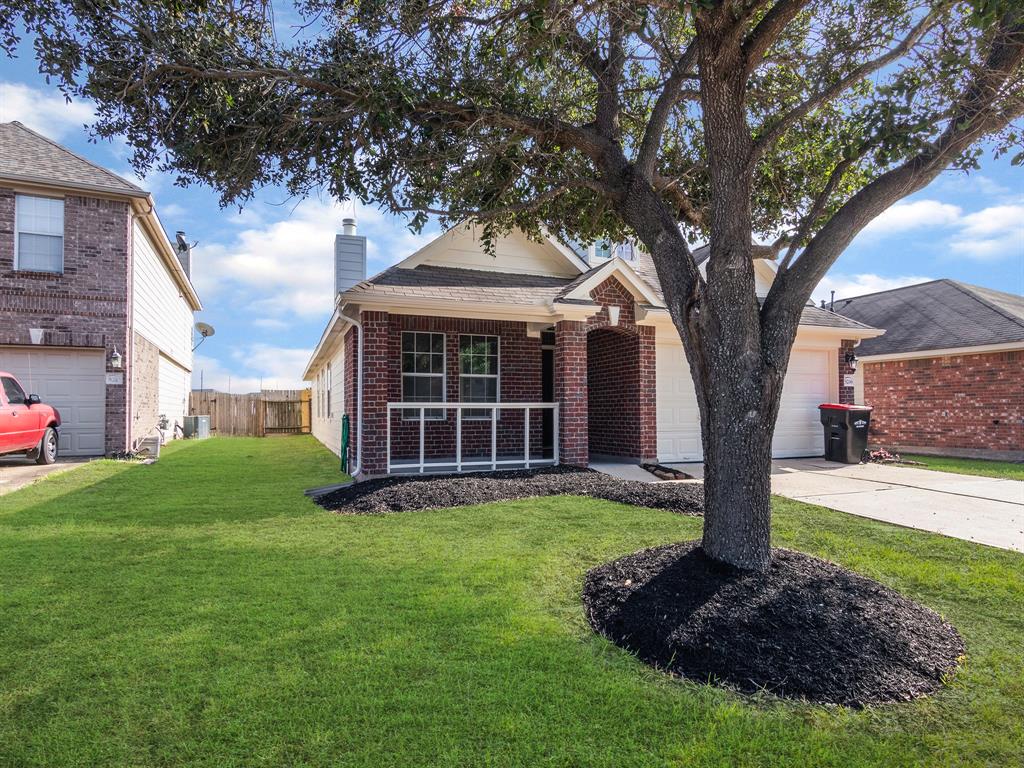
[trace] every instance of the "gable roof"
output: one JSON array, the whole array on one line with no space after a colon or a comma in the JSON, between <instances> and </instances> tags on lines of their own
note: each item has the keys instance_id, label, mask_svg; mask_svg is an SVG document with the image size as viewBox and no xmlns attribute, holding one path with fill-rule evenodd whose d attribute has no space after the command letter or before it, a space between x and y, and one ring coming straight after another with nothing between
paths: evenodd
<instances>
[{"instance_id":1,"label":"gable roof","mask_svg":"<svg viewBox=\"0 0 1024 768\"><path fill-rule=\"evenodd\" d=\"M1024 341L1024 297L947 279L933 281L836 301L835 312L885 330L885 336L864 341L857 350L860 356L892 354L978 346Z\"/></svg>"},{"instance_id":2,"label":"gable roof","mask_svg":"<svg viewBox=\"0 0 1024 768\"><path fill-rule=\"evenodd\" d=\"M148 194L139 187L102 167L89 161L16 121L7 123L0 123L0 178L43 185L108 193L133 197L144 197Z\"/></svg>"}]
</instances>

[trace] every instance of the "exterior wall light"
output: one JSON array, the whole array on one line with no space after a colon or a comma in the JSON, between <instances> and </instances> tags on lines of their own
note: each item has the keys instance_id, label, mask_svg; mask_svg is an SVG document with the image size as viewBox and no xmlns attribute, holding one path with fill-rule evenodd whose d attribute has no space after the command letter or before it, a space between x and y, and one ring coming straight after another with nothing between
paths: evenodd
<instances>
[{"instance_id":1,"label":"exterior wall light","mask_svg":"<svg viewBox=\"0 0 1024 768\"><path fill-rule=\"evenodd\" d=\"M856 371L858 359L854 352L851 350L847 350L844 357L844 362L849 366L851 371Z\"/></svg>"},{"instance_id":2,"label":"exterior wall light","mask_svg":"<svg viewBox=\"0 0 1024 768\"><path fill-rule=\"evenodd\" d=\"M111 368L116 369L122 369L122 356L117 350L116 345L110 357L110 364Z\"/></svg>"}]
</instances>

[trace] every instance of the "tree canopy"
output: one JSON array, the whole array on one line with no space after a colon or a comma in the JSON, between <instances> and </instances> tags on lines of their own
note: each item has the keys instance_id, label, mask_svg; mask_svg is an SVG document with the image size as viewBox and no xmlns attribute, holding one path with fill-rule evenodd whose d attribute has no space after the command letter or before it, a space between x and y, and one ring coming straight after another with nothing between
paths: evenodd
<instances>
[{"instance_id":1,"label":"tree canopy","mask_svg":"<svg viewBox=\"0 0 1024 768\"><path fill-rule=\"evenodd\" d=\"M262 185L282 185L298 196L319 189L407 214L414 229L434 214L449 223L469 217L485 222L485 241L515 225L535 234L542 226L565 238L635 237L651 255L695 384L706 466L705 552L740 567L765 568L770 558L770 445L786 370L803 309L816 284L860 230L889 206L924 187L947 167L974 168L983 150L1021 159L1020 117L1024 114L1024 2L1011 0L603 0L585 2L495 0L299 0L300 23L281 30L266 0L0 0L0 38L11 53L23 28L33 33L39 65L70 94L93 99L98 109L97 133L126 137L139 170L154 165L219 189L224 202L243 202ZM752 257L765 255L754 240L767 241L783 256L765 301L756 297ZM698 238L711 243L705 277L687 244Z\"/></svg>"}]
</instances>

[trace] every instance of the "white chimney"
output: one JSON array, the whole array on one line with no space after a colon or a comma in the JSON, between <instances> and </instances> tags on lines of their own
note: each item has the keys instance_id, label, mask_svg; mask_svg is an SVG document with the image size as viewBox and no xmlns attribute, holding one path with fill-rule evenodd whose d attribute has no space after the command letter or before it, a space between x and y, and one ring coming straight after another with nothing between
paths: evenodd
<instances>
[{"instance_id":1,"label":"white chimney","mask_svg":"<svg viewBox=\"0 0 1024 768\"><path fill-rule=\"evenodd\" d=\"M335 243L335 293L339 295L366 278L366 237L356 235L356 220L352 217L347 217L342 220L342 233L336 234Z\"/></svg>"}]
</instances>

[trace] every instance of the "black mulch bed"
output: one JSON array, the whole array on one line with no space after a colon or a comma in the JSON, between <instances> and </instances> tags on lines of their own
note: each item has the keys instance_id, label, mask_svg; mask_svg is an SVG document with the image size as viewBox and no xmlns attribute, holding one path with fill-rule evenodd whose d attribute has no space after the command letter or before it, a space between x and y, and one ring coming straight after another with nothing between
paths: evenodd
<instances>
[{"instance_id":1,"label":"black mulch bed","mask_svg":"<svg viewBox=\"0 0 1024 768\"><path fill-rule=\"evenodd\" d=\"M530 470L512 470L487 473L389 477L364 481L319 497L316 501L326 509L347 514L370 514L443 508L533 497L560 495L586 496L639 506L663 509L686 515L701 515L703 511L703 487L699 484L661 484L622 480L593 470L559 466Z\"/></svg>"},{"instance_id":2,"label":"black mulch bed","mask_svg":"<svg viewBox=\"0 0 1024 768\"><path fill-rule=\"evenodd\" d=\"M590 570L585 578L583 601L589 622L596 631L658 669L701 682L712 682L746 693L766 691L782 697L859 707L869 704L909 700L938 690L966 650L957 631L932 611L878 583L823 560L789 550L775 549L771 568L764 574L738 571L709 560L695 541L644 550Z\"/></svg>"}]
</instances>

